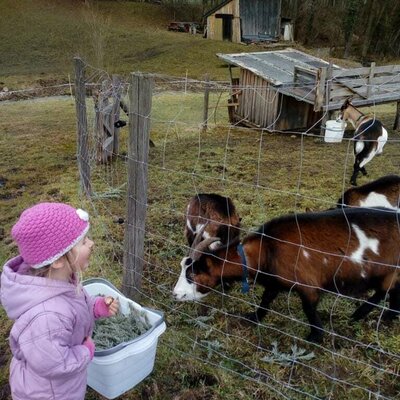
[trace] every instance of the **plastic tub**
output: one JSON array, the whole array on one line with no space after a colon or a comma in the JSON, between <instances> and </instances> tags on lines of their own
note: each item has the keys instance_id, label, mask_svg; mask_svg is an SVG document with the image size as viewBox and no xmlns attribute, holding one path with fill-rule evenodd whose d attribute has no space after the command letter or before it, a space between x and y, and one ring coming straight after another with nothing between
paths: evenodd
<instances>
[{"instance_id":1,"label":"plastic tub","mask_svg":"<svg viewBox=\"0 0 400 400\"><path fill-rule=\"evenodd\" d=\"M326 122L325 135L324 141L330 143L340 142L342 141L346 125L347 124L343 121L333 120L329 120Z\"/></svg>"},{"instance_id":2,"label":"plastic tub","mask_svg":"<svg viewBox=\"0 0 400 400\"><path fill-rule=\"evenodd\" d=\"M108 296L118 297L122 313L127 314L129 311L129 303L138 310L145 313L152 327L148 331L129 342L122 343L110 349L95 351L94 357L88 368L88 385L102 395L109 399L114 399L138 384L152 372L154 365L158 338L166 329L163 313L158 311L143 307L131 300L127 298L107 280L99 278L85 280L83 284L88 293L93 296L100 294Z\"/></svg>"}]
</instances>

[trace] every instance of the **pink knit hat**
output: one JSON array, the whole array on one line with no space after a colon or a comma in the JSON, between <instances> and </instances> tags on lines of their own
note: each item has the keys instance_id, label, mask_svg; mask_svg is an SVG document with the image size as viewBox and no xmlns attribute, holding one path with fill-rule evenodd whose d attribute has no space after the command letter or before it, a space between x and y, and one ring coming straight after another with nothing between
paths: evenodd
<instances>
[{"instance_id":1,"label":"pink knit hat","mask_svg":"<svg viewBox=\"0 0 400 400\"><path fill-rule=\"evenodd\" d=\"M72 248L85 236L89 229L89 217L88 213L80 209L76 209L67 204L59 203L40 203L25 210L21 215L19 219L12 229L11 233L18 246L21 255L25 262L33 268L37 269L50 264L58 259Z\"/></svg>"}]
</instances>

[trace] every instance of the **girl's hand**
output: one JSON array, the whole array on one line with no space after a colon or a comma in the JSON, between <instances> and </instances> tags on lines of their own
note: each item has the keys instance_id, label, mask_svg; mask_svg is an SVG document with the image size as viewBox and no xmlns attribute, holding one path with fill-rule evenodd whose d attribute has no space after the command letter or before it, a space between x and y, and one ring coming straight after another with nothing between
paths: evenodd
<instances>
[{"instance_id":1,"label":"girl's hand","mask_svg":"<svg viewBox=\"0 0 400 400\"><path fill-rule=\"evenodd\" d=\"M94 305L94 314L95 318L110 317L116 315L119 309L119 303L118 298L114 298L110 296L105 297L101 296L97 297Z\"/></svg>"},{"instance_id":2,"label":"girl's hand","mask_svg":"<svg viewBox=\"0 0 400 400\"><path fill-rule=\"evenodd\" d=\"M90 355L90 359L92 360L94 356L95 349L95 345L93 341L90 336L89 336L85 338L82 344L86 347L88 348Z\"/></svg>"},{"instance_id":3,"label":"girl's hand","mask_svg":"<svg viewBox=\"0 0 400 400\"><path fill-rule=\"evenodd\" d=\"M113 298L112 296L108 296L103 300L105 300L105 304L107 305L110 316L113 316L117 314L119 310L119 302L118 298Z\"/></svg>"}]
</instances>

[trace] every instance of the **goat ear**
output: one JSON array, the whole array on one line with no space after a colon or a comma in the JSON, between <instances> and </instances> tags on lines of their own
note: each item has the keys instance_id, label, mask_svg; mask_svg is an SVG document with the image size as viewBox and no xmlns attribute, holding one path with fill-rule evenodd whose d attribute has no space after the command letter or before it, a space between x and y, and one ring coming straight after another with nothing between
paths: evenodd
<instances>
[{"instance_id":1,"label":"goat ear","mask_svg":"<svg viewBox=\"0 0 400 400\"><path fill-rule=\"evenodd\" d=\"M351 106L351 103L352 97L350 97L346 99L341 107L341 109L339 109L343 112L350 104Z\"/></svg>"}]
</instances>

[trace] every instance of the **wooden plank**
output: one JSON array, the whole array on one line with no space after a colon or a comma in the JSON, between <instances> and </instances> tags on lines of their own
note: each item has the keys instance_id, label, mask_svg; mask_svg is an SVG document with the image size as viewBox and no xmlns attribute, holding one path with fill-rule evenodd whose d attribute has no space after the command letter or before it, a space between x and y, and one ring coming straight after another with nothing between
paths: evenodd
<instances>
[{"instance_id":1,"label":"wooden plank","mask_svg":"<svg viewBox=\"0 0 400 400\"><path fill-rule=\"evenodd\" d=\"M399 100L400 94L397 92L392 94L378 95L375 94L368 99L354 98L352 102L355 106L368 106L387 103ZM329 105L323 105L323 110L329 109L330 110L339 110L342 105L345 99L345 97L339 101L339 98L334 102L329 103Z\"/></svg>"},{"instance_id":2,"label":"wooden plank","mask_svg":"<svg viewBox=\"0 0 400 400\"><path fill-rule=\"evenodd\" d=\"M323 67L318 69L317 79L316 86L316 92L314 106L314 111L320 111L322 106L324 102L326 86L327 72L327 67Z\"/></svg>"},{"instance_id":3,"label":"wooden plank","mask_svg":"<svg viewBox=\"0 0 400 400\"><path fill-rule=\"evenodd\" d=\"M346 77L365 76L369 76L370 71L370 67L361 67L359 68L345 69L341 70L337 70L333 71L333 78L341 77L342 78ZM392 74L394 75L400 73L400 65L389 65L385 66L375 66L375 75L384 74Z\"/></svg>"},{"instance_id":4,"label":"wooden plank","mask_svg":"<svg viewBox=\"0 0 400 400\"><path fill-rule=\"evenodd\" d=\"M297 82L305 83L303 82L311 83L315 83L317 79L318 74L318 70L314 69L312 69L297 65L295 65L294 68L294 83L299 83Z\"/></svg>"},{"instance_id":5,"label":"wooden plank","mask_svg":"<svg viewBox=\"0 0 400 400\"><path fill-rule=\"evenodd\" d=\"M358 87L369 84L368 83L368 78L366 77L359 77L350 79L349 77L345 78L334 78L334 81L338 83L340 83L349 87Z\"/></svg>"},{"instance_id":6,"label":"wooden plank","mask_svg":"<svg viewBox=\"0 0 400 400\"><path fill-rule=\"evenodd\" d=\"M397 84L400 90L400 74L396 75L384 76L378 76L377 78L376 74L373 78L372 77L371 84L376 85Z\"/></svg>"},{"instance_id":7,"label":"wooden plank","mask_svg":"<svg viewBox=\"0 0 400 400\"><path fill-rule=\"evenodd\" d=\"M333 82L331 87L330 100L329 98L330 103L333 99L340 97L347 97L351 96L355 94L355 92L349 88L341 85L339 85L334 82Z\"/></svg>"}]
</instances>

